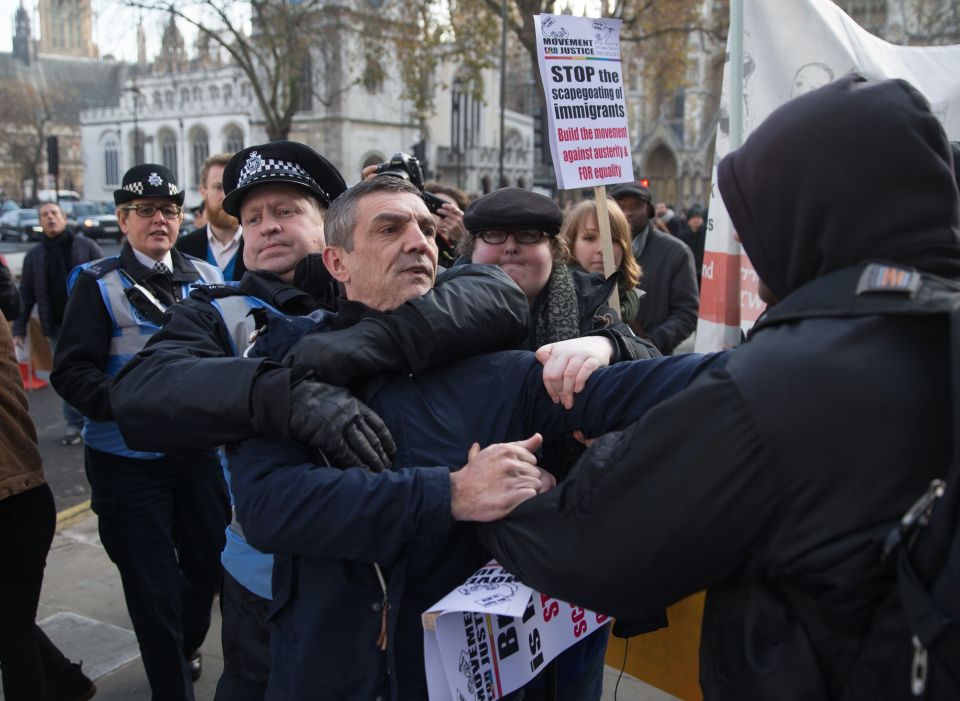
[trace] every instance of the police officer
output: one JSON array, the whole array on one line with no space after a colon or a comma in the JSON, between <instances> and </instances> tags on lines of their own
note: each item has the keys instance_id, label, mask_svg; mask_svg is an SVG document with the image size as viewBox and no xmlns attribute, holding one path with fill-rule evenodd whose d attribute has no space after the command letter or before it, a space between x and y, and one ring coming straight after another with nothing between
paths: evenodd
<instances>
[{"instance_id":1,"label":"police officer","mask_svg":"<svg viewBox=\"0 0 960 701\"><path fill-rule=\"evenodd\" d=\"M220 271L208 263L180 254L174 247L182 218L184 195L170 170L158 164L144 164L128 169L114 195L120 227L126 238L119 255L81 265L72 272L67 283L71 291L51 379L57 392L84 415L85 462L102 543L119 570L128 607L154 699L194 699L191 680L200 676L199 648L210 625L210 609L221 575L218 557L224 541L223 530L229 518L228 500L218 458L213 450L186 452L143 451L130 448L119 433L108 391L115 374L158 328L164 310L188 295L192 284L222 282ZM163 446L166 426L158 418L153 428ZM178 412L175 401L165 404L163 412Z\"/></svg>"},{"instance_id":2,"label":"police officer","mask_svg":"<svg viewBox=\"0 0 960 701\"><path fill-rule=\"evenodd\" d=\"M480 350L516 345L526 336L527 304L521 291L498 269L488 266L461 266L442 277L433 291L386 314L342 306L339 327L299 354L306 366L289 368L261 358L240 357L267 315L272 324L286 315L301 315L337 307L336 287L322 262L325 209L347 187L337 168L310 147L294 142L275 142L248 147L233 157L224 170L224 210L237 217L245 206L243 229L246 273L238 286L211 285L196 289L187 301L171 310L162 329L118 376L110 394L125 438L139 449L158 449L169 439L180 449L202 448L263 434L278 438L291 438L320 449L332 464L386 467L390 437L377 419L343 389L324 384L317 379L344 383L358 377L396 371L410 371ZM240 522L233 521L227 529L222 593L224 672L217 689L217 699L263 699L271 660L265 618L272 594L270 584L271 559L246 544ZM335 364L323 362L334 346L339 354L349 348L349 357ZM169 436L158 435L154 427L161 420L172 429ZM179 409L172 413L165 408L174 402Z\"/></svg>"}]
</instances>

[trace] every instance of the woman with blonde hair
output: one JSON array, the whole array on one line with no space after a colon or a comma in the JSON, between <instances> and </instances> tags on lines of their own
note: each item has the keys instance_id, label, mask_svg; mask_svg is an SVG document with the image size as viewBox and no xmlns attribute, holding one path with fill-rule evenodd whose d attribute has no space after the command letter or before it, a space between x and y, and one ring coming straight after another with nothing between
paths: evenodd
<instances>
[{"instance_id":1,"label":"woman with blonde hair","mask_svg":"<svg viewBox=\"0 0 960 701\"><path fill-rule=\"evenodd\" d=\"M607 207L616 269L619 273L618 286L622 319L628 324L636 318L641 292L636 288L643 273L632 252L629 223L621 209L612 199L607 199ZM572 263L587 272L603 274L604 270L596 201L589 200L579 203L568 214L560 235L567 240L573 259Z\"/></svg>"}]
</instances>

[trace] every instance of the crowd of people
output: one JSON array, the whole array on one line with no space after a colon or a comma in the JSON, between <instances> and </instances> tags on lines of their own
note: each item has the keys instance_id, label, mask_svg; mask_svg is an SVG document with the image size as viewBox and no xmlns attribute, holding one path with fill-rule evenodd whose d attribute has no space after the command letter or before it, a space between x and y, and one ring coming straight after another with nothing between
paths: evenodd
<instances>
[{"instance_id":1,"label":"crowd of people","mask_svg":"<svg viewBox=\"0 0 960 701\"><path fill-rule=\"evenodd\" d=\"M862 281L904 278L883 270L915 275L915 289L960 290L960 196L949 143L924 98L905 82L848 77L791 101L719 164L719 190L772 309L742 349L673 355L696 328L706 213L694 206L682 218L638 182L613 187L605 207L589 198L565 212L549 196L507 187L469 201L458 189L368 170L352 188L330 161L303 143L276 141L209 158L201 174L206 226L179 237L185 196L173 173L156 163L133 166L114 195L124 242L119 255L104 257L62 228L55 203L40 206L46 240L27 256L13 337L0 336L4 428L0 461L0 543L23 577L2 579L0 661L6 699L90 699L94 685L48 641L34 623L44 562L53 532L53 507L11 352L35 303L56 351L51 381L68 410L82 414L84 462L103 547L117 567L154 700L192 700L215 595L221 608L224 667L217 700L426 699L421 614L493 556L537 590L616 616L620 633L640 634L664 625L665 606L706 588L700 682L707 699L908 698L915 648L895 596L893 570L879 555L886 534L933 478L946 474L951 446L948 328L937 315L905 317L871 301L908 288ZM551 667L509 698L599 700L609 625L562 652ZM607 210L616 272L605 278L598 219ZM843 204L866 198L878 203L870 217ZM909 164L915 177L904 183L887 163ZM832 163L830 183L807 175ZM924 206L899 209L906 196Z\"/></svg>"}]
</instances>

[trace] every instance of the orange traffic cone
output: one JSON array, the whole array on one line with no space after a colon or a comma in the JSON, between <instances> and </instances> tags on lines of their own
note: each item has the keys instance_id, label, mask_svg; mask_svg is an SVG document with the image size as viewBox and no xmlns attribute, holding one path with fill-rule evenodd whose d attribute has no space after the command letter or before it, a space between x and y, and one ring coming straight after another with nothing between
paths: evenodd
<instances>
[{"instance_id":1,"label":"orange traffic cone","mask_svg":"<svg viewBox=\"0 0 960 701\"><path fill-rule=\"evenodd\" d=\"M23 386L26 391L30 391L42 389L48 386L48 383L37 376L34 369L29 351L25 351L25 349L17 348L17 360Z\"/></svg>"},{"instance_id":2,"label":"orange traffic cone","mask_svg":"<svg viewBox=\"0 0 960 701\"><path fill-rule=\"evenodd\" d=\"M35 372L28 362L22 362L18 364L24 388L26 391L30 391L42 389L48 386L47 382L36 376Z\"/></svg>"}]
</instances>

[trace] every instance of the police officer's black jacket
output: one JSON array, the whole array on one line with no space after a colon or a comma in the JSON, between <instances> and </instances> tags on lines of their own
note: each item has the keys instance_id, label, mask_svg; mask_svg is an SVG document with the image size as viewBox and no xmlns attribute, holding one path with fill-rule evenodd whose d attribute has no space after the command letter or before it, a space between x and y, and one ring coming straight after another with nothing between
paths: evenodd
<instances>
[{"instance_id":1,"label":"police officer's black jacket","mask_svg":"<svg viewBox=\"0 0 960 701\"><path fill-rule=\"evenodd\" d=\"M113 323L107 310L96 278L93 274L83 273L77 277L75 286L69 298L64 318L74 320L62 328L59 336L51 380L59 395L89 418L98 421L115 420L115 411L109 395L112 378L105 370L113 328ZM173 266L172 274L168 275L143 265L136 257L130 244L125 241L119 255L119 267L137 283L145 287L164 305L174 305L180 293L181 284L198 282L200 276L188 258L175 249L170 250ZM217 444L210 444L199 448L210 448Z\"/></svg>"},{"instance_id":2,"label":"police officer's black jacket","mask_svg":"<svg viewBox=\"0 0 960 701\"><path fill-rule=\"evenodd\" d=\"M538 590L628 620L642 620L695 591L708 589L701 644L701 684L707 699L881 699L910 697L910 645L891 655L881 641L885 636L904 635L890 569L879 557L884 535L934 478L946 472L952 447L947 325L943 319L868 316L854 319L817 318L763 328L733 354L725 368L705 375L624 433L599 440L560 487L521 505L506 519L484 530L482 538L502 564ZM740 149L720 162L719 187L741 240L760 277L779 298L792 301L813 279L873 258L890 260L956 279L960 278L960 209L947 140L923 97L903 81L872 83L848 77L795 100L773 114Z\"/></svg>"},{"instance_id":3,"label":"police officer's black jacket","mask_svg":"<svg viewBox=\"0 0 960 701\"><path fill-rule=\"evenodd\" d=\"M109 393L116 420L129 447L142 450L196 449L214 446L255 436L255 417L271 416L281 423L289 416L291 370L267 359L236 357L222 317L210 302L234 290L209 286L196 290L190 298L168 310L163 327L118 375ZM472 265L440 272L435 288L428 294L405 303L400 310L384 313L367 310L395 329L398 348L384 350L409 356L447 357L451 360L473 354L477 348L507 348L518 344L527 332L528 307L525 296L506 274L494 266ZM269 304L285 314L303 315L322 308L336 308L336 288L318 255L310 255L299 264L292 285L269 273L247 271L239 285L239 291ZM358 311L354 308L344 317L356 322ZM455 333L438 333L453 328ZM156 431L159 424L167 430Z\"/></svg>"}]
</instances>

